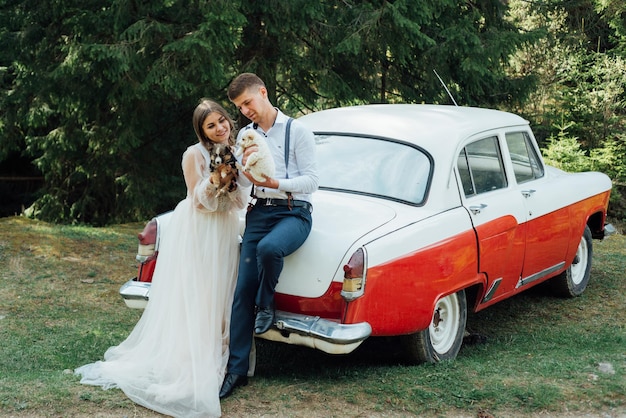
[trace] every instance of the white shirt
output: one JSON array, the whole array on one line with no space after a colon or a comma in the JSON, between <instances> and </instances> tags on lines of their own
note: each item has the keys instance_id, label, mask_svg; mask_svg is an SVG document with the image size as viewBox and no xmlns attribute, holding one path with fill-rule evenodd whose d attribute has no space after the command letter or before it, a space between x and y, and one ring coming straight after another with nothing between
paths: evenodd
<instances>
[{"instance_id":1,"label":"white shirt","mask_svg":"<svg viewBox=\"0 0 626 418\"><path fill-rule=\"evenodd\" d=\"M275 163L275 177L279 182L279 189L274 189L263 187L256 187L256 196L260 198L270 198L287 199L287 192L292 193L292 198L298 200L311 201L311 195L318 187L318 178L315 151L315 142L313 133L296 120L292 121L290 135L288 176L286 171L285 156L285 137L286 125L289 118L277 108L278 112L275 122L266 133L257 124L251 123L239 131L237 139L238 143L245 129L254 129L266 138L270 150ZM251 183L245 176L240 175L240 183L247 186Z\"/></svg>"}]
</instances>

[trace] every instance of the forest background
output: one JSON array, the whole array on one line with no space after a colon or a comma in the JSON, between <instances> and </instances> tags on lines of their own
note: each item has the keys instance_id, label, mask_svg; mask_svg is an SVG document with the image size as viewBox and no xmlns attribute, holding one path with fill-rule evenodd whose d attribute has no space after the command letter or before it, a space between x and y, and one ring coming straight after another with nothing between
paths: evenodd
<instances>
[{"instance_id":1,"label":"forest background","mask_svg":"<svg viewBox=\"0 0 626 418\"><path fill-rule=\"evenodd\" d=\"M0 195L4 203L17 199L28 200L26 214L46 221L98 225L144 220L172 208L186 194L180 165L182 152L195 141L190 117L200 97L210 97L222 103L233 115L239 115L224 94L230 81L240 72L255 72L267 82L271 101L293 117L325 108L368 103L452 103L434 72L438 72L459 105L497 108L519 114L530 121L547 162L569 171L598 170L610 175L614 185L610 213L615 219L626 220L626 3L622 0L318 0L0 0ZM32 186L15 190L27 180Z\"/></svg>"}]
</instances>

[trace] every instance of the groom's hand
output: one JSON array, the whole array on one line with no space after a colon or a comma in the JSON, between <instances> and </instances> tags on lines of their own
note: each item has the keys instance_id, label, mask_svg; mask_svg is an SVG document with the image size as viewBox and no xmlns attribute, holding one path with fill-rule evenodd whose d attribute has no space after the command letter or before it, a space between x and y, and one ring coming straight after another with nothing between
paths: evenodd
<instances>
[{"instance_id":1,"label":"groom's hand","mask_svg":"<svg viewBox=\"0 0 626 418\"><path fill-rule=\"evenodd\" d=\"M244 175L254 184L258 187L265 187L273 189L278 189L279 185L279 181L275 179L265 176L264 176L266 180L264 182L260 182L254 179L249 173L245 172L244 171Z\"/></svg>"},{"instance_id":2,"label":"groom's hand","mask_svg":"<svg viewBox=\"0 0 626 418\"><path fill-rule=\"evenodd\" d=\"M249 147L244 151L242 159L242 164L245 165L248 158L253 153L258 151L258 146L254 145L253 145Z\"/></svg>"}]
</instances>

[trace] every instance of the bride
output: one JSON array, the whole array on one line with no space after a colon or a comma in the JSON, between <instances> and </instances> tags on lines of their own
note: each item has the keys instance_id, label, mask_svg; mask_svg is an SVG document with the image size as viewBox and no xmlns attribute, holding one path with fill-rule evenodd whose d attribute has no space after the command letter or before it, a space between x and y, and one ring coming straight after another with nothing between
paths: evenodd
<instances>
[{"instance_id":1,"label":"bride","mask_svg":"<svg viewBox=\"0 0 626 418\"><path fill-rule=\"evenodd\" d=\"M247 192L240 186L228 194L217 193L218 185L211 183L209 172L213 144L234 144L233 121L223 107L211 100L203 99L193 113L193 126L199 142L187 148L182 157L182 167L188 195L177 205L167 229L164 233L150 293L150 301L137 324L125 341L107 350L103 360L80 367L74 372L82 376L81 383L109 388L119 388L134 402L161 413L178 417L216 417L222 415L218 395L229 355L228 349L232 299L237 275L239 248L239 222L238 211L246 205Z\"/></svg>"}]
</instances>

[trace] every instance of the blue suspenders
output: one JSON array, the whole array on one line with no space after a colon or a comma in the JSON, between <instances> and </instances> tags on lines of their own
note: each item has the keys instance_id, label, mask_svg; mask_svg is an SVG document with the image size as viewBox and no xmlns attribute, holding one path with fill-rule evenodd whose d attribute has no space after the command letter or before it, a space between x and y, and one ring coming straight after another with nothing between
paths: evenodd
<instances>
[{"instance_id":1,"label":"blue suspenders","mask_svg":"<svg viewBox=\"0 0 626 418\"><path fill-rule=\"evenodd\" d=\"M293 118L289 118L286 125L285 142L285 149L284 158L286 169L286 178L289 178L288 170L289 160L290 134L290 127L293 120Z\"/></svg>"}]
</instances>

